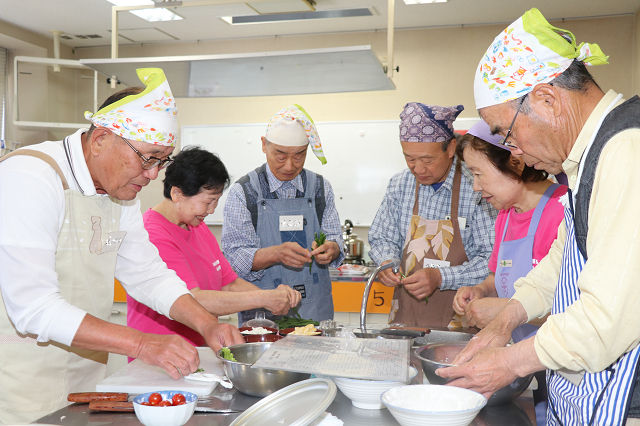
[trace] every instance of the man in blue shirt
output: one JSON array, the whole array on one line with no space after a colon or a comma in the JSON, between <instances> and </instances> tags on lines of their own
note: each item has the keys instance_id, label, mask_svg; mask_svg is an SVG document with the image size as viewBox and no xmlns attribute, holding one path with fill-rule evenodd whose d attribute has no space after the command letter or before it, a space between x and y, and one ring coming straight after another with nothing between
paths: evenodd
<instances>
[{"instance_id":1,"label":"man in blue shirt","mask_svg":"<svg viewBox=\"0 0 640 426\"><path fill-rule=\"evenodd\" d=\"M395 274L388 268L377 276L384 285L395 287L389 321L411 325L446 327L454 316L452 302L458 287L479 284L488 274L488 261L492 251L494 239L494 223L497 213L479 194L473 191L473 176L455 155L456 145L452 123L464 107L460 105L453 107L430 106L413 102L406 105L401 115L400 142L409 168L393 176L369 232L370 256L378 265L397 259L402 260L402 274Z\"/></svg>"},{"instance_id":2,"label":"man in blue shirt","mask_svg":"<svg viewBox=\"0 0 640 426\"><path fill-rule=\"evenodd\" d=\"M335 205L332 187L326 179L304 168L308 144L323 164L326 163L315 125L304 109L296 104L282 110L269 122L266 134L262 139L262 148L268 160L265 164L241 178L232 186L224 208L224 221L221 242L225 256L239 276L263 289L272 289L281 284L289 285L303 294L299 314L304 318L320 321L333 318L333 299L328 266L338 267L344 257L344 250L339 217ZM239 324L255 317L255 310L239 312ZM326 233L326 242L317 248L314 240L315 234Z\"/></svg>"}]
</instances>

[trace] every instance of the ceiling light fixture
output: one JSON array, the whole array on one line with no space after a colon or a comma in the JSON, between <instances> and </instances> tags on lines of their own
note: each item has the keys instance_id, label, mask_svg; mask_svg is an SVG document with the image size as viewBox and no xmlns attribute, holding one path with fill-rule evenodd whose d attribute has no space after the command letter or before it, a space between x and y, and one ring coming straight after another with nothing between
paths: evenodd
<instances>
[{"instance_id":1,"label":"ceiling light fixture","mask_svg":"<svg viewBox=\"0 0 640 426\"><path fill-rule=\"evenodd\" d=\"M422 4L437 3L443 3L448 1L446 0L403 0L406 5Z\"/></svg>"},{"instance_id":2,"label":"ceiling light fixture","mask_svg":"<svg viewBox=\"0 0 640 426\"><path fill-rule=\"evenodd\" d=\"M149 5L155 7L147 9L135 10L128 11L131 13L150 22L166 21L181 20L185 18L165 8L156 7L160 5L151 0L106 0L109 2L117 6L128 6Z\"/></svg>"},{"instance_id":3,"label":"ceiling light fixture","mask_svg":"<svg viewBox=\"0 0 640 426\"><path fill-rule=\"evenodd\" d=\"M370 8L359 8L357 9L351 9L333 10L310 12L283 13L259 15L235 16L221 17L222 20L232 25L239 25L254 24L306 20L337 18L374 16Z\"/></svg>"}]
</instances>

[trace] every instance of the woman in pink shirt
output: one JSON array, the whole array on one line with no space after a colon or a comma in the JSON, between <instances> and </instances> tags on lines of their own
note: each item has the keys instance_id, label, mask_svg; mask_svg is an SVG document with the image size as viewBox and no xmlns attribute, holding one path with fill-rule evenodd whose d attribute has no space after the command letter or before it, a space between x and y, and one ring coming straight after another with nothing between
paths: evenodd
<instances>
[{"instance_id":1,"label":"woman in pink shirt","mask_svg":"<svg viewBox=\"0 0 640 426\"><path fill-rule=\"evenodd\" d=\"M183 149L167 168L164 183L164 200L143 215L144 225L151 241L158 249L162 259L185 283L196 299L213 315L226 315L249 309L264 308L276 315L283 315L300 302L300 293L283 284L272 290L263 290L237 276L223 255L216 239L204 222L206 216L213 213L223 192L229 186L230 178L224 165L216 155L197 147ZM194 330L161 315L127 295L127 325L144 332L160 334L178 334L196 346L206 346L204 338Z\"/></svg>"},{"instance_id":2,"label":"woman in pink shirt","mask_svg":"<svg viewBox=\"0 0 640 426\"><path fill-rule=\"evenodd\" d=\"M557 235L558 228L564 217L562 205L558 199L567 192L567 187L553 183L547 179L547 173L526 165L521 157L512 156L500 135L491 135L488 125L481 120L464 135L458 147L458 156L463 159L474 176L474 190L479 192L499 213L495 223L495 243L489 262L490 273L484 281L476 286L459 288L455 297L453 307L458 314L464 315L472 326L485 327L508 302L515 291L514 282L531 271L548 252ZM546 419L547 399L545 371L536 374L538 388L534 393L537 423L544 424ZM537 324L524 324L513 331L512 338L516 343L535 334L542 321Z\"/></svg>"}]
</instances>

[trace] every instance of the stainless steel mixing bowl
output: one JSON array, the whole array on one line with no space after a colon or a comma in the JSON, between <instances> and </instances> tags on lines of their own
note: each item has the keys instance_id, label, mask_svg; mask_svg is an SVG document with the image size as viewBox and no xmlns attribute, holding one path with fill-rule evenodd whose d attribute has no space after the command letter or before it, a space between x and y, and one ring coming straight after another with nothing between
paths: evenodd
<instances>
[{"instance_id":1,"label":"stainless steel mixing bowl","mask_svg":"<svg viewBox=\"0 0 640 426\"><path fill-rule=\"evenodd\" d=\"M271 346L272 342L259 342L242 344L229 347L234 357L237 361L230 361L223 358L219 351L215 354L223 363L224 370L227 377L240 392L251 396L264 397L294 383L311 378L309 374L279 370L275 370L258 368L251 368L252 364L257 361L262 354Z\"/></svg>"},{"instance_id":2,"label":"stainless steel mixing bowl","mask_svg":"<svg viewBox=\"0 0 640 426\"><path fill-rule=\"evenodd\" d=\"M434 343L415 349L415 354L421 361L422 368L429 383L442 385L447 383L455 379L440 377L434 373L439 368L450 367L453 360L457 355L466 346L467 342L450 342L448 343ZM523 393L529 385L533 377L533 373L522 378L518 377L511 384L496 391L488 400L487 406L492 406L504 404L512 401Z\"/></svg>"}]
</instances>

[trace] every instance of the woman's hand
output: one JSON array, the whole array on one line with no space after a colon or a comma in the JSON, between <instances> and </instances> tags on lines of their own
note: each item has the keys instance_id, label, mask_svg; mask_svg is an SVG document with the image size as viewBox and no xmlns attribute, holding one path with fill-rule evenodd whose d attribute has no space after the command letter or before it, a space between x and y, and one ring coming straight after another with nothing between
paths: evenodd
<instances>
[{"instance_id":1,"label":"woman's hand","mask_svg":"<svg viewBox=\"0 0 640 426\"><path fill-rule=\"evenodd\" d=\"M472 287L462 287L458 289L453 302L453 308L455 312L459 315L463 316L469 303L475 300L480 299L486 297L484 289L481 285L477 285Z\"/></svg>"}]
</instances>

